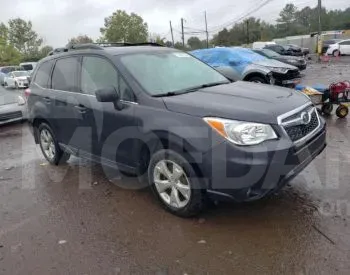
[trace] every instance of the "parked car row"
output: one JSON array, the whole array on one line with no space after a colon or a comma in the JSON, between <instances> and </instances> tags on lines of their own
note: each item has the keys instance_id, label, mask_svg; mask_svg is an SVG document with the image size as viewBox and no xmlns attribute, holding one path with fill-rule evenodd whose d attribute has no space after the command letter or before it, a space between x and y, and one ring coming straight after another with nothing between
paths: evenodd
<instances>
[{"instance_id":1,"label":"parked car row","mask_svg":"<svg viewBox=\"0 0 350 275\"><path fill-rule=\"evenodd\" d=\"M9 88L24 88L29 86L28 78L33 71L37 63L38 62L25 62L27 63L22 63L18 66L8 66L0 67L0 85Z\"/></svg>"},{"instance_id":2,"label":"parked car row","mask_svg":"<svg viewBox=\"0 0 350 275\"><path fill-rule=\"evenodd\" d=\"M256 200L275 192L305 168L325 148L326 126L308 97L292 89L233 80L246 80L272 83L275 79L286 85L285 79L293 82L299 71L295 67L257 54L250 50L239 48L229 48L195 51L190 54L174 49L153 44L139 45L106 43L100 46L88 44L61 52L56 52L40 61L33 73L30 88L26 90L29 122L32 128L35 142L40 145L43 154L49 163L57 165L68 160L71 155L87 158L135 175L147 182L162 205L170 212L180 216L193 216L203 209L207 197L229 199L239 202ZM228 72L226 77L218 71ZM84 129L92 130L89 135Z\"/></svg>"}]
</instances>

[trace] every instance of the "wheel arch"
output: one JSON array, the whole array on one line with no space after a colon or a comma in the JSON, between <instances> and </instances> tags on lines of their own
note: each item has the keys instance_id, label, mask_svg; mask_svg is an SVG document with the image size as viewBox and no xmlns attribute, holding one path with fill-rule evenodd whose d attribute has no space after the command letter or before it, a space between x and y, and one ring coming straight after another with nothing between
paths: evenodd
<instances>
[{"instance_id":1,"label":"wheel arch","mask_svg":"<svg viewBox=\"0 0 350 275\"><path fill-rule=\"evenodd\" d=\"M138 173L143 174L148 167L151 158L154 153L158 151L163 149L167 149L172 150L181 155L189 162L195 171L198 176L204 176L201 170L199 164L201 160L197 150L185 139L171 132L158 130L153 130L148 136L149 138L140 142L137 152L137 157L139 164Z\"/></svg>"},{"instance_id":2,"label":"wheel arch","mask_svg":"<svg viewBox=\"0 0 350 275\"><path fill-rule=\"evenodd\" d=\"M260 72L253 72L248 74L242 79L245 81L250 81L248 80L254 77L259 77L265 79L266 82L269 83L270 83L270 81L267 74L264 74Z\"/></svg>"}]
</instances>

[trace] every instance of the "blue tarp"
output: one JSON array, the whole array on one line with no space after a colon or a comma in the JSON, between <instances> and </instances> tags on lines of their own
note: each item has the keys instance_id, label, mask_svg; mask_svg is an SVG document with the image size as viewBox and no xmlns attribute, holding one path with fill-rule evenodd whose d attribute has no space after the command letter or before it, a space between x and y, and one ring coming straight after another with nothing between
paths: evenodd
<instances>
[{"instance_id":1,"label":"blue tarp","mask_svg":"<svg viewBox=\"0 0 350 275\"><path fill-rule=\"evenodd\" d=\"M237 47L233 48L216 48L197 50L189 52L198 58L210 64L213 63L217 64L220 63L223 65L228 66L230 60L239 61L242 63L248 63L246 64L252 63L256 61L266 60L266 57L258 54L249 49Z\"/></svg>"},{"instance_id":2,"label":"blue tarp","mask_svg":"<svg viewBox=\"0 0 350 275\"><path fill-rule=\"evenodd\" d=\"M217 67L229 66L234 68L239 71L242 72L246 66L254 62L259 61L266 60L267 58L263 56L256 53L249 49L239 47L229 48L224 47L222 48L216 48L196 50L191 52L190 53L204 62L212 66Z\"/></svg>"}]
</instances>

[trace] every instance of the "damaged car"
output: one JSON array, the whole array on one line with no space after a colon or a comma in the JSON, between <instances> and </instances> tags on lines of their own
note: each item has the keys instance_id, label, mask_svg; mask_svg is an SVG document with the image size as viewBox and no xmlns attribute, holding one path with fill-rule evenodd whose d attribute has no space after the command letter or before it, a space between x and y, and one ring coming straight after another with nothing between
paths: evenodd
<instances>
[{"instance_id":1,"label":"damaged car","mask_svg":"<svg viewBox=\"0 0 350 275\"><path fill-rule=\"evenodd\" d=\"M258 83L270 84L275 85L294 88L300 81L300 72L297 67L277 61L278 60L269 59L248 49L239 47L228 48L224 47L220 48L205 49L192 51L191 54L214 68L223 74L232 81L236 81L240 80Z\"/></svg>"}]
</instances>

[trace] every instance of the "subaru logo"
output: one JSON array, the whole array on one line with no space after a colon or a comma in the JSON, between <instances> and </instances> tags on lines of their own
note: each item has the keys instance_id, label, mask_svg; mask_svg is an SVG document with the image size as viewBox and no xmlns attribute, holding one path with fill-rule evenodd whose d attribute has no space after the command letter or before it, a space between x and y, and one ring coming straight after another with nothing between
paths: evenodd
<instances>
[{"instance_id":1,"label":"subaru logo","mask_svg":"<svg viewBox=\"0 0 350 275\"><path fill-rule=\"evenodd\" d=\"M308 112L304 112L302 113L301 114L301 119L302 121L305 125L309 123L311 119L310 114Z\"/></svg>"}]
</instances>

